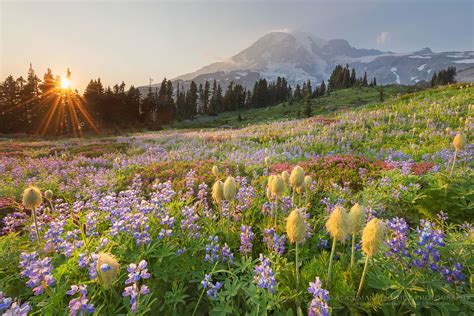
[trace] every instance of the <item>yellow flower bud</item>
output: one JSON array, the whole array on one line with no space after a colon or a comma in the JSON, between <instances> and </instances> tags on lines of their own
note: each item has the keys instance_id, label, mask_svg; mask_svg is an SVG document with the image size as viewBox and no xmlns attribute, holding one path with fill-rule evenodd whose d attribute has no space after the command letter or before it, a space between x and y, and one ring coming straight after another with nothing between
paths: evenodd
<instances>
[{"instance_id":1,"label":"yellow flower bud","mask_svg":"<svg viewBox=\"0 0 474 316\"><path fill-rule=\"evenodd\" d=\"M293 243L298 242L298 243L302 242L305 237L306 233L306 225L304 221L304 217L300 209L294 209L290 214L287 219L286 231L290 242Z\"/></svg>"},{"instance_id":2,"label":"yellow flower bud","mask_svg":"<svg viewBox=\"0 0 474 316\"><path fill-rule=\"evenodd\" d=\"M363 231L362 236L362 251L368 256L372 256L376 254L380 250L383 245L384 240L386 231L386 227L384 223L380 220L376 218L374 218L366 225Z\"/></svg>"},{"instance_id":3,"label":"yellow flower bud","mask_svg":"<svg viewBox=\"0 0 474 316\"><path fill-rule=\"evenodd\" d=\"M463 135L464 134L458 133L455 137L453 141L453 144L456 150L458 150L462 149L465 143L465 139Z\"/></svg>"},{"instance_id":4,"label":"yellow flower bud","mask_svg":"<svg viewBox=\"0 0 474 316\"><path fill-rule=\"evenodd\" d=\"M215 182L212 188L212 196L213 200L217 203L220 203L224 196L223 190L224 184L222 181L219 180Z\"/></svg>"},{"instance_id":5,"label":"yellow flower bud","mask_svg":"<svg viewBox=\"0 0 474 316\"><path fill-rule=\"evenodd\" d=\"M117 260L114 256L108 253L99 253L98 256L97 264L96 268L98 272L100 278L99 278L102 284L106 289L110 287L115 279L117 278L118 273L120 269L120 265ZM105 271L102 270L104 264L108 266Z\"/></svg>"},{"instance_id":6,"label":"yellow flower bud","mask_svg":"<svg viewBox=\"0 0 474 316\"><path fill-rule=\"evenodd\" d=\"M303 169L299 166L295 166L297 167L294 167L290 175L290 186L294 188L301 187L304 181L304 173Z\"/></svg>"},{"instance_id":7,"label":"yellow flower bud","mask_svg":"<svg viewBox=\"0 0 474 316\"><path fill-rule=\"evenodd\" d=\"M278 196L282 196L281 195L285 189L285 184L283 178L279 175L278 175L274 177L272 183L271 182L271 187L272 193Z\"/></svg>"},{"instance_id":8,"label":"yellow flower bud","mask_svg":"<svg viewBox=\"0 0 474 316\"><path fill-rule=\"evenodd\" d=\"M53 197L53 192L50 190L46 190L48 191L45 191L44 195L47 200L51 200Z\"/></svg>"},{"instance_id":9,"label":"yellow flower bud","mask_svg":"<svg viewBox=\"0 0 474 316\"><path fill-rule=\"evenodd\" d=\"M290 176L289 172L285 170L285 171L282 172L281 175L284 181L287 186L289 185Z\"/></svg>"},{"instance_id":10,"label":"yellow flower bud","mask_svg":"<svg viewBox=\"0 0 474 316\"><path fill-rule=\"evenodd\" d=\"M217 166L215 164L212 168L212 173L216 178L219 177L219 170Z\"/></svg>"},{"instance_id":11,"label":"yellow flower bud","mask_svg":"<svg viewBox=\"0 0 474 316\"><path fill-rule=\"evenodd\" d=\"M330 215L327 221L325 226L331 237L343 243L344 243L349 233L348 218L347 212L340 206L336 206Z\"/></svg>"},{"instance_id":12,"label":"yellow flower bud","mask_svg":"<svg viewBox=\"0 0 474 316\"><path fill-rule=\"evenodd\" d=\"M229 201L233 199L237 192L237 185L235 179L231 176L229 176L224 183L223 191L224 195L224 198Z\"/></svg>"},{"instance_id":13,"label":"yellow flower bud","mask_svg":"<svg viewBox=\"0 0 474 316\"><path fill-rule=\"evenodd\" d=\"M357 203L350 209L350 211L348 215L348 221L351 232L355 234L359 233L363 228L364 227L365 219L365 209Z\"/></svg>"},{"instance_id":14,"label":"yellow flower bud","mask_svg":"<svg viewBox=\"0 0 474 316\"><path fill-rule=\"evenodd\" d=\"M33 210L41 205L43 201L42 197L41 192L37 187L32 186L27 188L23 191L22 200L23 205L28 209Z\"/></svg>"}]
</instances>

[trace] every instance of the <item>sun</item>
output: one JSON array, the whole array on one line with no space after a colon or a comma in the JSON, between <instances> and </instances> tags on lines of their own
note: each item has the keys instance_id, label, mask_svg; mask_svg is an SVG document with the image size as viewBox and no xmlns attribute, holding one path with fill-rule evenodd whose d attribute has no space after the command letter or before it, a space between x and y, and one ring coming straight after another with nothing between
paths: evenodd
<instances>
[{"instance_id":1,"label":"sun","mask_svg":"<svg viewBox=\"0 0 474 316\"><path fill-rule=\"evenodd\" d=\"M60 83L60 87L63 89L69 89L71 87L71 83L69 79L66 77L61 77Z\"/></svg>"}]
</instances>

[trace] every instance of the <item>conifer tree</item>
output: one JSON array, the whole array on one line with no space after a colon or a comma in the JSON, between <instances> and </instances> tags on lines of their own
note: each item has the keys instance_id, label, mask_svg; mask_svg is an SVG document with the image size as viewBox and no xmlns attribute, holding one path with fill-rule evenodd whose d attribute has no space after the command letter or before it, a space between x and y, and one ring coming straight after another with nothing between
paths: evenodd
<instances>
[{"instance_id":1,"label":"conifer tree","mask_svg":"<svg viewBox=\"0 0 474 316\"><path fill-rule=\"evenodd\" d=\"M310 117L312 116L311 99L309 94L305 96L304 103L304 114L306 117Z\"/></svg>"}]
</instances>

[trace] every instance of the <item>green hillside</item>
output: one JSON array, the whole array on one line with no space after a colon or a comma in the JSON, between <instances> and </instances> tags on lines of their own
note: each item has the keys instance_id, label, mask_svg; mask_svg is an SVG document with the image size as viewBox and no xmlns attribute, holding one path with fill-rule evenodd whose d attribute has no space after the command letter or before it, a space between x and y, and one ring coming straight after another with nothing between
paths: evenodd
<instances>
[{"instance_id":1,"label":"green hillside","mask_svg":"<svg viewBox=\"0 0 474 316\"><path fill-rule=\"evenodd\" d=\"M231 112L224 112L216 116L200 115L193 120L188 120L174 123L172 128L196 128L219 127L240 127L261 122L266 122L304 117L304 107L303 100L299 100L290 105L286 102L270 107L260 108ZM318 98L312 99L312 115L330 114L333 111L352 108L367 104L380 102L380 87L358 87L333 91L328 95ZM391 85L383 87L384 100L396 97L400 95L413 92L419 90L419 88L408 86Z\"/></svg>"}]
</instances>

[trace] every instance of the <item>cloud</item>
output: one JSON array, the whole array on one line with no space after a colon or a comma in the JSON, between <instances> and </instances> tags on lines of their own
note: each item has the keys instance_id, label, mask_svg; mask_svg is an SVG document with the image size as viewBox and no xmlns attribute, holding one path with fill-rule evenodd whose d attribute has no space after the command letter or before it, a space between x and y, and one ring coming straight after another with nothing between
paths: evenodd
<instances>
[{"instance_id":1,"label":"cloud","mask_svg":"<svg viewBox=\"0 0 474 316\"><path fill-rule=\"evenodd\" d=\"M382 32L377 36L376 40L378 44L384 44L388 37L389 33L390 32Z\"/></svg>"}]
</instances>

